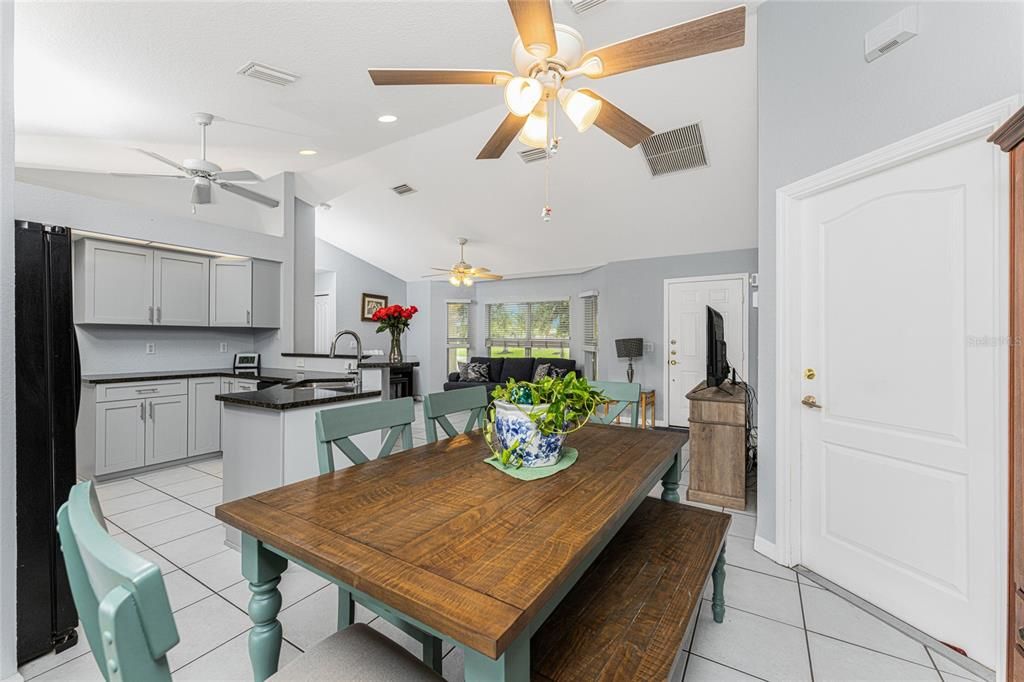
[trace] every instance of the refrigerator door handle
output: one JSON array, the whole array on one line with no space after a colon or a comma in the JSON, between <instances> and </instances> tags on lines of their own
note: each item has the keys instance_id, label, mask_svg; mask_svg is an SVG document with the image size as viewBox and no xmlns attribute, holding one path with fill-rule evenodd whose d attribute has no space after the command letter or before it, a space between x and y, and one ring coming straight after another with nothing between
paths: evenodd
<instances>
[{"instance_id":1,"label":"refrigerator door handle","mask_svg":"<svg viewBox=\"0 0 1024 682\"><path fill-rule=\"evenodd\" d=\"M80 410L81 398L81 365L79 345L77 339L77 333L73 326L71 333L72 336L74 361L75 381L75 422L76 428Z\"/></svg>"}]
</instances>

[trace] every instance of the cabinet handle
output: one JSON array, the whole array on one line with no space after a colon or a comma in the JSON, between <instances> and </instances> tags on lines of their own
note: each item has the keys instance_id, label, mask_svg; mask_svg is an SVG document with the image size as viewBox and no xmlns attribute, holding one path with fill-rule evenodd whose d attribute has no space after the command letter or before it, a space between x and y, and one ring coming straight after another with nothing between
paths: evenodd
<instances>
[{"instance_id":1,"label":"cabinet handle","mask_svg":"<svg viewBox=\"0 0 1024 682\"><path fill-rule=\"evenodd\" d=\"M251 311L247 310L247 324L251 324Z\"/></svg>"},{"instance_id":2,"label":"cabinet handle","mask_svg":"<svg viewBox=\"0 0 1024 682\"><path fill-rule=\"evenodd\" d=\"M152 393L156 393L160 389L156 388L148 388L144 389L136 389L136 393L141 394Z\"/></svg>"},{"instance_id":3,"label":"cabinet handle","mask_svg":"<svg viewBox=\"0 0 1024 682\"><path fill-rule=\"evenodd\" d=\"M145 420L145 401L141 401L143 402L140 402L140 420Z\"/></svg>"},{"instance_id":4,"label":"cabinet handle","mask_svg":"<svg viewBox=\"0 0 1024 682\"><path fill-rule=\"evenodd\" d=\"M148 309L148 318L150 323L154 323L154 310L153 306L149 306Z\"/></svg>"},{"instance_id":5,"label":"cabinet handle","mask_svg":"<svg viewBox=\"0 0 1024 682\"><path fill-rule=\"evenodd\" d=\"M148 402L149 406L149 417L152 421L154 417L153 412L153 403L150 401Z\"/></svg>"},{"instance_id":6,"label":"cabinet handle","mask_svg":"<svg viewBox=\"0 0 1024 682\"><path fill-rule=\"evenodd\" d=\"M162 317L161 306L157 306L156 309L156 319L157 323L161 323Z\"/></svg>"}]
</instances>

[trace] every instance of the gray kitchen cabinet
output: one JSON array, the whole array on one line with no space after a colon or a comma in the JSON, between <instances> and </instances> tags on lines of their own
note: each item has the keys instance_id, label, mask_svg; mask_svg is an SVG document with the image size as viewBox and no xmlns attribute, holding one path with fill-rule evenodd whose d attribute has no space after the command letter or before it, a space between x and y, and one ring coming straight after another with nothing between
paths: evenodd
<instances>
[{"instance_id":1,"label":"gray kitchen cabinet","mask_svg":"<svg viewBox=\"0 0 1024 682\"><path fill-rule=\"evenodd\" d=\"M98 404L96 408L95 441L95 474L100 475L144 466L146 446L146 400L141 399L121 400Z\"/></svg>"},{"instance_id":2,"label":"gray kitchen cabinet","mask_svg":"<svg viewBox=\"0 0 1024 682\"><path fill-rule=\"evenodd\" d=\"M226 391L222 387L222 381L220 377L189 378L188 433L188 455L192 456L221 451L221 411L215 396Z\"/></svg>"},{"instance_id":3,"label":"gray kitchen cabinet","mask_svg":"<svg viewBox=\"0 0 1024 682\"><path fill-rule=\"evenodd\" d=\"M255 327L272 328L280 326L280 263L253 259L217 258L211 261L210 278L210 325L221 327Z\"/></svg>"},{"instance_id":4,"label":"gray kitchen cabinet","mask_svg":"<svg viewBox=\"0 0 1024 682\"><path fill-rule=\"evenodd\" d=\"M179 395L146 399L146 408L148 420L146 427L146 448L145 461L147 465L182 459L187 456L188 413L188 395Z\"/></svg>"},{"instance_id":5,"label":"gray kitchen cabinet","mask_svg":"<svg viewBox=\"0 0 1024 682\"><path fill-rule=\"evenodd\" d=\"M155 308L154 315L155 324L166 326L209 326L210 322L209 310L210 258L186 253L156 250L154 254L153 295Z\"/></svg>"},{"instance_id":6,"label":"gray kitchen cabinet","mask_svg":"<svg viewBox=\"0 0 1024 682\"><path fill-rule=\"evenodd\" d=\"M153 288L153 250L122 243L86 239L76 242L74 252L74 314L76 323L142 325L152 324L154 317Z\"/></svg>"}]
</instances>

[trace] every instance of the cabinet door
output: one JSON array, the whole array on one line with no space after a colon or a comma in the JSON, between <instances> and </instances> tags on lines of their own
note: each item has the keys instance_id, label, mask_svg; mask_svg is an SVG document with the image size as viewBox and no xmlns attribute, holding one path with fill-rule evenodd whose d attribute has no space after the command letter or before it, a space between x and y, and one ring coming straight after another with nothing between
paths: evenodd
<instances>
[{"instance_id":1,"label":"cabinet door","mask_svg":"<svg viewBox=\"0 0 1024 682\"><path fill-rule=\"evenodd\" d=\"M146 401L141 399L117 401L96 404L96 474L105 474L143 466L145 462L146 438Z\"/></svg>"},{"instance_id":2,"label":"cabinet door","mask_svg":"<svg viewBox=\"0 0 1024 682\"><path fill-rule=\"evenodd\" d=\"M244 327L252 326L251 304L252 298L252 262L248 260L224 259L213 259L211 263L210 290L210 326L229 326Z\"/></svg>"},{"instance_id":3,"label":"cabinet door","mask_svg":"<svg viewBox=\"0 0 1024 682\"><path fill-rule=\"evenodd\" d=\"M209 273L209 258L200 256L155 250L153 286L155 309L155 324L169 326L209 326L209 291L210 280Z\"/></svg>"},{"instance_id":4,"label":"cabinet door","mask_svg":"<svg viewBox=\"0 0 1024 682\"><path fill-rule=\"evenodd\" d=\"M146 410L148 422L146 430L146 451L145 464L151 464L185 458L187 454L188 410L188 396L173 396L162 398L151 398L146 401Z\"/></svg>"},{"instance_id":5,"label":"cabinet door","mask_svg":"<svg viewBox=\"0 0 1024 682\"><path fill-rule=\"evenodd\" d=\"M219 402L215 400L215 396L222 392L220 377L189 379L188 456L217 452L221 449L221 424Z\"/></svg>"},{"instance_id":6,"label":"cabinet door","mask_svg":"<svg viewBox=\"0 0 1024 682\"><path fill-rule=\"evenodd\" d=\"M80 311L81 317L76 318L78 322L89 323L149 325L153 323L153 250L119 243L89 240L83 240L76 248L84 249L83 258L77 260L75 286L80 287L81 305L76 305L76 312Z\"/></svg>"}]
</instances>

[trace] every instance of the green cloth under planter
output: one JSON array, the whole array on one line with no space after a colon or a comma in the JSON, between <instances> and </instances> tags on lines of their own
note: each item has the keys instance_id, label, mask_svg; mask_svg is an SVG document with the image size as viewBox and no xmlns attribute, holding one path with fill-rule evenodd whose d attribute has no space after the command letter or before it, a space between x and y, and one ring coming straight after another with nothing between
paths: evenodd
<instances>
[{"instance_id":1,"label":"green cloth under planter","mask_svg":"<svg viewBox=\"0 0 1024 682\"><path fill-rule=\"evenodd\" d=\"M555 465L541 467L525 467L503 466L497 458L493 456L483 460L500 471L520 480L536 480L550 476L571 466L578 459L578 451L571 447L563 447L561 457Z\"/></svg>"}]
</instances>

